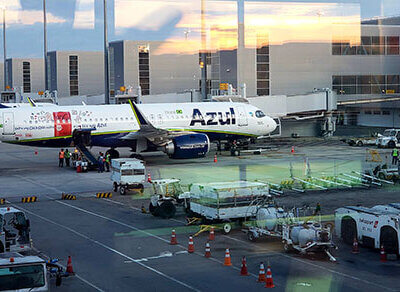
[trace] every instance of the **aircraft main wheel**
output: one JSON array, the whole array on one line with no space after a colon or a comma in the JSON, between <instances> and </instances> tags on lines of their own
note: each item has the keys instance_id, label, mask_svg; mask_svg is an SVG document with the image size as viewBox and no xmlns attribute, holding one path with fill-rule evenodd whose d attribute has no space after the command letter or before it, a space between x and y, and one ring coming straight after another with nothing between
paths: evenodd
<instances>
[{"instance_id":1,"label":"aircraft main wheel","mask_svg":"<svg viewBox=\"0 0 400 292\"><path fill-rule=\"evenodd\" d=\"M106 155L109 154L110 154L110 158L113 159L119 158L120 156L118 151L114 149L110 149L106 151Z\"/></svg>"},{"instance_id":2,"label":"aircraft main wheel","mask_svg":"<svg viewBox=\"0 0 400 292\"><path fill-rule=\"evenodd\" d=\"M357 144L357 146L362 147L363 146L363 142L362 141L358 141Z\"/></svg>"},{"instance_id":3,"label":"aircraft main wheel","mask_svg":"<svg viewBox=\"0 0 400 292\"><path fill-rule=\"evenodd\" d=\"M226 234L230 233L231 229L232 231L232 227L231 223L227 222L223 224L223 230L224 234Z\"/></svg>"},{"instance_id":4,"label":"aircraft main wheel","mask_svg":"<svg viewBox=\"0 0 400 292\"><path fill-rule=\"evenodd\" d=\"M395 148L396 145L394 141L389 141L388 144L388 148L392 148L391 149Z\"/></svg>"},{"instance_id":5,"label":"aircraft main wheel","mask_svg":"<svg viewBox=\"0 0 400 292\"><path fill-rule=\"evenodd\" d=\"M115 181L113 184L113 191L116 192L118 191L118 185Z\"/></svg>"},{"instance_id":6,"label":"aircraft main wheel","mask_svg":"<svg viewBox=\"0 0 400 292\"><path fill-rule=\"evenodd\" d=\"M120 193L122 196L125 195L127 190L125 186L121 186L120 189Z\"/></svg>"},{"instance_id":7,"label":"aircraft main wheel","mask_svg":"<svg viewBox=\"0 0 400 292\"><path fill-rule=\"evenodd\" d=\"M160 208L160 209L159 213L162 218L167 219L171 218L175 215L176 211L176 207L174 205L171 201L165 201L161 203Z\"/></svg>"}]
</instances>

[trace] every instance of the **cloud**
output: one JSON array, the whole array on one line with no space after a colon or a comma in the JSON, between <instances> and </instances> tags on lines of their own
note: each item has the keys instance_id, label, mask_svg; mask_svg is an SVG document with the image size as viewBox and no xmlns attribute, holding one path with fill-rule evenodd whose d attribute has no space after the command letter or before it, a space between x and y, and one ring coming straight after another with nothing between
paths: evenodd
<instances>
[{"instance_id":1,"label":"cloud","mask_svg":"<svg viewBox=\"0 0 400 292\"><path fill-rule=\"evenodd\" d=\"M6 22L7 26L18 25L32 25L38 23L43 23L43 11L41 10L7 10L6 13ZM62 18L55 16L51 13L47 13L47 22L48 24L57 23L62 23L66 22L66 20Z\"/></svg>"},{"instance_id":2,"label":"cloud","mask_svg":"<svg viewBox=\"0 0 400 292\"><path fill-rule=\"evenodd\" d=\"M73 24L73 28L76 29L93 29L94 27L95 19L94 4L94 0L76 0L78 1L77 5L77 9L75 11L75 15Z\"/></svg>"}]
</instances>

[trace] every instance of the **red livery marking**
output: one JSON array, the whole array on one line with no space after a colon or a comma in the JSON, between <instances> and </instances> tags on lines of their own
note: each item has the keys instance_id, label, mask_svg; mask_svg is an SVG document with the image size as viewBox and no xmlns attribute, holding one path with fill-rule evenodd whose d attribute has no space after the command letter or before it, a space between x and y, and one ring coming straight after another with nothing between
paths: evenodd
<instances>
[{"instance_id":1,"label":"red livery marking","mask_svg":"<svg viewBox=\"0 0 400 292\"><path fill-rule=\"evenodd\" d=\"M69 112L53 112L54 122L54 137L70 136L72 133L72 129L71 116Z\"/></svg>"}]
</instances>

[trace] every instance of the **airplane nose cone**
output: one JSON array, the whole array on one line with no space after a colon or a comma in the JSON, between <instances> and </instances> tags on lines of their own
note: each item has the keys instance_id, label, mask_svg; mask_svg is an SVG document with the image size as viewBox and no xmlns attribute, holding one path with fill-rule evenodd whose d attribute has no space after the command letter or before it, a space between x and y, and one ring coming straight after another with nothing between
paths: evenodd
<instances>
[{"instance_id":1,"label":"airplane nose cone","mask_svg":"<svg viewBox=\"0 0 400 292\"><path fill-rule=\"evenodd\" d=\"M270 125L269 129L272 133L277 127L277 124L274 119L270 118L269 119L269 125Z\"/></svg>"}]
</instances>

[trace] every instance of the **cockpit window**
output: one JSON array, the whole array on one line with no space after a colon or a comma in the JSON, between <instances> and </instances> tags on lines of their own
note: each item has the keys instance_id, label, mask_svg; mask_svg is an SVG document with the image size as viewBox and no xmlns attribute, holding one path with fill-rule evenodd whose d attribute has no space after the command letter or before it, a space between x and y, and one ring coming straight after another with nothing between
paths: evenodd
<instances>
[{"instance_id":1,"label":"cockpit window","mask_svg":"<svg viewBox=\"0 0 400 292\"><path fill-rule=\"evenodd\" d=\"M258 110L255 112L256 117L261 118L266 116L262 111Z\"/></svg>"}]
</instances>

